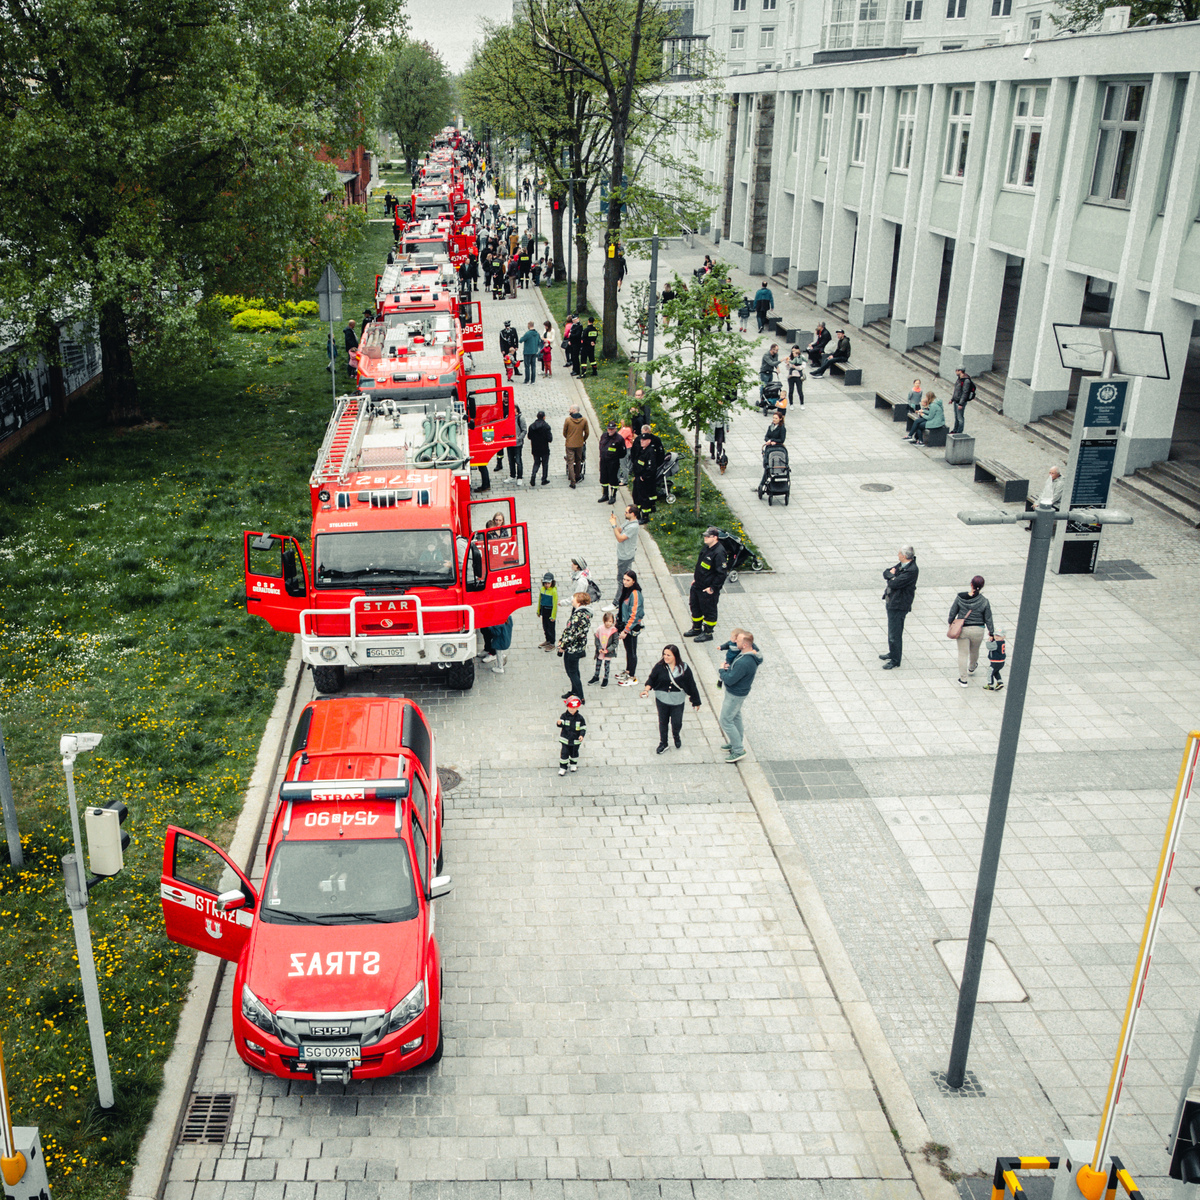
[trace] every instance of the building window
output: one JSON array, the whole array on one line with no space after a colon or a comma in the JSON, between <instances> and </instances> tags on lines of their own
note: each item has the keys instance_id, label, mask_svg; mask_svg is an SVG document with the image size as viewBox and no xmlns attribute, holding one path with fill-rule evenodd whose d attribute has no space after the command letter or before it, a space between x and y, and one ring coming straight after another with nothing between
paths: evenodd
<instances>
[{"instance_id":1,"label":"building window","mask_svg":"<svg viewBox=\"0 0 1200 1200\"><path fill-rule=\"evenodd\" d=\"M943 43L940 48L944 51L955 51L963 49L963 43Z\"/></svg>"},{"instance_id":2,"label":"building window","mask_svg":"<svg viewBox=\"0 0 1200 1200\"><path fill-rule=\"evenodd\" d=\"M745 28L733 28L730 34L730 49L734 51L745 50L745 38L746 32Z\"/></svg>"},{"instance_id":3,"label":"building window","mask_svg":"<svg viewBox=\"0 0 1200 1200\"><path fill-rule=\"evenodd\" d=\"M1012 0L992 0L991 17L1010 16Z\"/></svg>"},{"instance_id":4,"label":"building window","mask_svg":"<svg viewBox=\"0 0 1200 1200\"><path fill-rule=\"evenodd\" d=\"M733 12L746 12L747 0L733 0Z\"/></svg>"},{"instance_id":5,"label":"building window","mask_svg":"<svg viewBox=\"0 0 1200 1200\"><path fill-rule=\"evenodd\" d=\"M954 88L951 94L946 152L943 174L944 178L961 179L965 172L973 108L973 88Z\"/></svg>"},{"instance_id":6,"label":"building window","mask_svg":"<svg viewBox=\"0 0 1200 1200\"><path fill-rule=\"evenodd\" d=\"M1144 103L1147 87L1146 83L1123 83L1106 85L1090 192L1092 200L1124 206L1128 204L1134 176L1137 146L1144 118Z\"/></svg>"},{"instance_id":7,"label":"building window","mask_svg":"<svg viewBox=\"0 0 1200 1200\"><path fill-rule=\"evenodd\" d=\"M1022 87L1017 88L1008 167L1006 179L1008 186L1031 189L1034 185L1040 144L1048 94L1048 87Z\"/></svg>"},{"instance_id":8,"label":"building window","mask_svg":"<svg viewBox=\"0 0 1200 1200\"><path fill-rule=\"evenodd\" d=\"M774 27L767 27L760 30L760 50L773 49L775 45L775 31Z\"/></svg>"},{"instance_id":9,"label":"building window","mask_svg":"<svg viewBox=\"0 0 1200 1200\"><path fill-rule=\"evenodd\" d=\"M801 125L802 103L800 93L794 93L792 97L792 112L791 116L792 132L790 147L790 155L797 155L799 148Z\"/></svg>"},{"instance_id":10,"label":"building window","mask_svg":"<svg viewBox=\"0 0 1200 1200\"><path fill-rule=\"evenodd\" d=\"M821 92L821 126L818 159L822 161L828 161L832 119L833 92Z\"/></svg>"},{"instance_id":11,"label":"building window","mask_svg":"<svg viewBox=\"0 0 1200 1200\"><path fill-rule=\"evenodd\" d=\"M966 0L947 0L947 10L946 15L948 19L958 19L965 18L966 14Z\"/></svg>"},{"instance_id":12,"label":"building window","mask_svg":"<svg viewBox=\"0 0 1200 1200\"><path fill-rule=\"evenodd\" d=\"M776 0L762 0L762 7L764 11L774 11L776 8Z\"/></svg>"},{"instance_id":13,"label":"building window","mask_svg":"<svg viewBox=\"0 0 1200 1200\"><path fill-rule=\"evenodd\" d=\"M905 0L904 17L904 21L919 21L922 17L923 0Z\"/></svg>"},{"instance_id":14,"label":"building window","mask_svg":"<svg viewBox=\"0 0 1200 1200\"><path fill-rule=\"evenodd\" d=\"M851 165L864 165L869 132L871 92L867 91L856 91L855 96L855 119L853 143L851 158Z\"/></svg>"},{"instance_id":15,"label":"building window","mask_svg":"<svg viewBox=\"0 0 1200 1200\"><path fill-rule=\"evenodd\" d=\"M910 166L912 145L915 126L916 104L917 94L915 89L906 89L899 92L896 137L893 160L893 170L907 172Z\"/></svg>"},{"instance_id":16,"label":"building window","mask_svg":"<svg viewBox=\"0 0 1200 1200\"><path fill-rule=\"evenodd\" d=\"M1031 15L1028 18L1027 38L1031 41L1040 39L1042 17L1040 13Z\"/></svg>"}]
</instances>

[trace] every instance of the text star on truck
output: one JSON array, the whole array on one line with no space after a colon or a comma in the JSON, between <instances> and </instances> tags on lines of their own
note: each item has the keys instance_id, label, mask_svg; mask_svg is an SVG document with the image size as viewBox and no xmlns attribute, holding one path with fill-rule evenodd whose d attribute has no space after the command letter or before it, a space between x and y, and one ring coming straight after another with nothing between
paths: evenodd
<instances>
[{"instance_id":1,"label":"text star on truck","mask_svg":"<svg viewBox=\"0 0 1200 1200\"><path fill-rule=\"evenodd\" d=\"M435 936L435 899L451 891L451 878L441 875L443 810L431 733L421 709L400 697L337 697L314 700L301 713L270 829L261 893L215 843L174 825L167 829L160 892L166 931L171 940L234 962L233 1033L238 1054L248 1065L281 1078L339 1082L390 1075L441 1058L441 959Z\"/></svg>"},{"instance_id":2,"label":"text star on truck","mask_svg":"<svg viewBox=\"0 0 1200 1200\"><path fill-rule=\"evenodd\" d=\"M310 559L296 538L246 530L243 536L247 610L280 631L300 635L302 659L312 666L314 686L324 694L342 688L346 668L429 666L444 670L446 686L466 690L474 684L477 629L502 624L514 611L532 604L526 524L517 522L513 497L471 500L467 424L454 387L430 383L398 396L343 396L338 399L310 481L312 514Z\"/></svg>"}]
</instances>

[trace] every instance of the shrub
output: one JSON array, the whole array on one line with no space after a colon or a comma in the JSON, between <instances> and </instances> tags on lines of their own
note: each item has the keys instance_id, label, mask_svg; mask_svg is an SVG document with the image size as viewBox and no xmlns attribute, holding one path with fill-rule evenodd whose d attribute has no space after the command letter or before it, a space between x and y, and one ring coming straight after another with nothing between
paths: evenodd
<instances>
[{"instance_id":1,"label":"shrub","mask_svg":"<svg viewBox=\"0 0 1200 1200\"><path fill-rule=\"evenodd\" d=\"M231 327L236 330L251 332L262 332L268 330L282 329L283 325L283 318L276 313L256 308L250 308L236 314L231 321Z\"/></svg>"},{"instance_id":2,"label":"shrub","mask_svg":"<svg viewBox=\"0 0 1200 1200\"><path fill-rule=\"evenodd\" d=\"M319 305L317 301L313 300L303 300L295 303L294 307L297 315L313 317L317 316L319 312Z\"/></svg>"},{"instance_id":3,"label":"shrub","mask_svg":"<svg viewBox=\"0 0 1200 1200\"><path fill-rule=\"evenodd\" d=\"M291 317L287 317L284 322L284 328L290 332L293 332L299 329L301 325L299 318L293 316Z\"/></svg>"},{"instance_id":4,"label":"shrub","mask_svg":"<svg viewBox=\"0 0 1200 1200\"><path fill-rule=\"evenodd\" d=\"M280 347L298 347L302 345L302 339L297 335L293 333L288 333L281 336L278 343Z\"/></svg>"}]
</instances>

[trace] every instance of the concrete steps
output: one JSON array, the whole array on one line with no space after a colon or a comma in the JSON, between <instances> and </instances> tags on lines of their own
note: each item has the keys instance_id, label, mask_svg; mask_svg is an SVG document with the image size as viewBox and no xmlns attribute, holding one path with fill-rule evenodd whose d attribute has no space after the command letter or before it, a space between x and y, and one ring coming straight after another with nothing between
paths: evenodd
<instances>
[{"instance_id":1,"label":"concrete steps","mask_svg":"<svg viewBox=\"0 0 1200 1200\"><path fill-rule=\"evenodd\" d=\"M1157 507L1187 522L1194 527L1200 527L1200 469L1191 464L1167 461L1148 468L1139 469L1131 476L1124 477L1118 482Z\"/></svg>"},{"instance_id":2,"label":"concrete steps","mask_svg":"<svg viewBox=\"0 0 1200 1200\"><path fill-rule=\"evenodd\" d=\"M1069 454L1074 415L1070 410L1064 408L1025 426L1028 431L1041 440L1049 444L1062 454L1064 458Z\"/></svg>"}]
</instances>

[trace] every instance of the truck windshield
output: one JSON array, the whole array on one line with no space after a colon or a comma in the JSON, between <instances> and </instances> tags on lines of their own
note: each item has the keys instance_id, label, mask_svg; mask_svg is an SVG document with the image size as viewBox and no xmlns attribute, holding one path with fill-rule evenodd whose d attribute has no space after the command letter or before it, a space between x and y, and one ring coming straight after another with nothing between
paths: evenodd
<instances>
[{"instance_id":1,"label":"truck windshield","mask_svg":"<svg viewBox=\"0 0 1200 1200\"><path fill-rule=\"evenodd\" d=\"M418 906L407 844L398 837L378 839L285 840L276 847L260 913L263 921L337 925L380 922L393 923L411 920L417 916Z\"/></svg>"},{"instance_id":2,"label":"truck windshield","mask_svg":"<svg viewBox=\"0 0 1200 1200\"><path fill-rule=\"evenodd\" d=\"M426 219L435 217L449 212L449 205L444 201L418 201L416 206L418 219Z\"/></svg>"},{"instance_id":3,"label":"truck windshield","mask_svg":"<svg viewBox=\"0 0 1200 1200\"><path fill-rule=\"evenodd\" d=\"M393 585L412 586L422 584L442 586L453 583L455 576L451 533L447 530L404 530L322 534L316 538L315 557L315 580L317 588L362 587Z\"/></svg>"}]
</instances>

